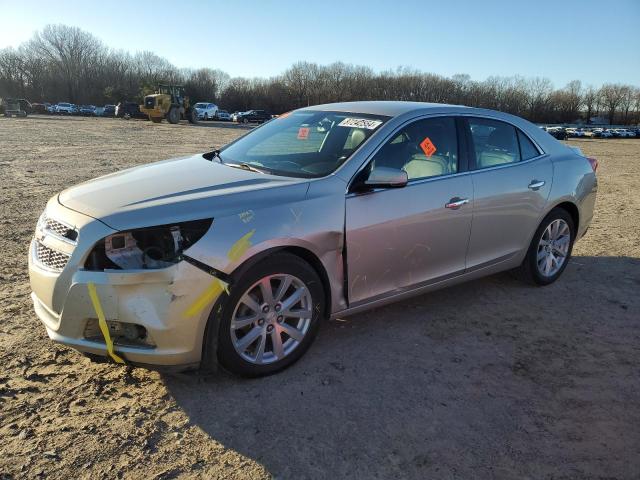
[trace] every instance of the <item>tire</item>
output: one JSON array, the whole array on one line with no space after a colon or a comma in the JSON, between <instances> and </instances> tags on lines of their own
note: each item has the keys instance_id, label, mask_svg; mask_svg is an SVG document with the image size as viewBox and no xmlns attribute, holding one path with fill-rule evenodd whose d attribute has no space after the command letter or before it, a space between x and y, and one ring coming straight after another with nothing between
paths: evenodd
<instances>
[{"instance_id":1,"label":"tire","mask_svg":"<svg viewBox=\"0 0 640 480\"><path fill-rule=\"evenodd\" d=\"M198 123L198 119L196 110L194 109L190 109L187 113L187 120L192 124L196 124Z\"/></svg>"},{"instance_id":2,"label":"tire","mask_svg":"<svg viewBox=\"0 0 640 480\"><path fill-rule=\"evenodd\" d=\"M523 280L534 285L543 286L553 283L561 276L570 259L575 238L575 226L571 215L565 210L561 208L554 208L543 220L534 235L524 260L517 272L518 276ZM541 239L545 238L544 243L548 238L547 229L554 223L562 228L565 224L568 230L567 234L555 241L557 246L548 245L544 247L541 243ZM557 269L557 262L550 262L551 267L545 275L544 269L549 268L546 260L549 256L545 249L549 249L555 258L563 258L562 263ZM564 258L560 254L560 249L564 250ZM568 236L568 241L563 239ZM567 241L566 250L564 245ZM538 256L542 257L540 261Z\"/></svg>"},{"instance_id":3,"label":"tire","mask_svg":"<svg viewBox=\"0 0 640 480\"><path fill-rule=\"evenodd\" d=\"M325 312L325 296L321 280L315 270L301 258L287 253L275 253L246 270L234 283L228 296L222 301L217 332L217 358L219 365L237 375L251 377L273 374L293 364L307 351L316 336L319 323ZM263 289L259 282L267 277L275 301L266 303L262 297ZM308 317L300 318L287 317L285 311L297 312L309 311ZM254 310L241 300L247 295L254 300ZM287 290L278 296L285 279L291 280ZM274 340L279 337L282 345L278 355ZM242 346L242 340L251 337L255 339ZM256 319L244 326L242 322L251 317ZM209 334L206 342L214 342L213 337ZM216 351L207 346L204 353ZM204 358L204 363L211 364L211 359ZM296 294L301 295L301 299L295 302ZM287 301L294 302L286 307ZM281 296L282 303L276 301ZM269 307L268 314L264 309ZM290 336L287 331L295 334Z\"/></svg>"},{"instance_id":4,"label":"tire","mask_svg":"<svg viewBox=\"0 0 640 480\"><path fill-rule=\"evenodd\" d=\"M249 122L250 121L246 118L243 118L242 123L244 124L248 124Z\"/></svg>"},{"instance_id":5,"label":"tire","mask_svg":"<svg viewBox=\"0 0 640 480\"><path fill-rule=\"evenodd\" d=\"M180 117L180 115L179 111L177 107L171 107L169 111L166 116L167 119L170 124L175 124L179 123Z\"/></svg>"}]
</instances>

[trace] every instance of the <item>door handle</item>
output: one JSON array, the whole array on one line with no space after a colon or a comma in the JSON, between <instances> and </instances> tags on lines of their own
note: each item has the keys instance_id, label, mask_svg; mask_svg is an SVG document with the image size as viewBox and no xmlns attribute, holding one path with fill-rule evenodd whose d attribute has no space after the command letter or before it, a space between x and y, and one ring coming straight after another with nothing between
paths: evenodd
<instances>
[{"instance_id":1,"label":"door handle","mask_svg":"<svg viewBox=\"0 0 640 480\"><path fill-rule=\"evenodd\" d=\"M460 208L462 206L469 203L469 199L467 198L453 197L455 198L451 198L449 202L445 204L445 208L456 210Z\"/></svg>"},{"instance_id":2,"label":"door handle","mask_svg":"<svg viewBox=\"0 0 640 480\"><path fill-rule=\"evenodd\" d=\"M544 181L532 180L530 184L528 186L529 189L536 191L546 184L546 182Z\"/></svg>"}]
</instances>

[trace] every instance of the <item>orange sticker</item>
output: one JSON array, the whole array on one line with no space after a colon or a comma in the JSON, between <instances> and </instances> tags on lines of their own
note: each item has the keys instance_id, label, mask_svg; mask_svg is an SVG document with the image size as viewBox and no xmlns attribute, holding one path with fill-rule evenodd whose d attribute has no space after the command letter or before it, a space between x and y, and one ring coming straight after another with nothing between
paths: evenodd
<instances>
[{"instance_id":1,"label":"orange sticker","mask_svg":"<svg viewBox=\"0 0 640 480\"><path fill-rule=\"evenodd\" d=\"M436 151L437 150L435 146L428 136L420 143L420 146L426 156L427 157L431 157Z\"/></svg>"},{"instance_id":2,"label":"orange sticker","mask_svg":"<svg viewBox=\"0 0 640 480\"><path fill-rule=\"evenodd\" d=\"M307 127L300 127L298 131L298 133L297 138L300 140L304 140L308 139L309 133L309 128Z\"/></svg>"}]
</instances>

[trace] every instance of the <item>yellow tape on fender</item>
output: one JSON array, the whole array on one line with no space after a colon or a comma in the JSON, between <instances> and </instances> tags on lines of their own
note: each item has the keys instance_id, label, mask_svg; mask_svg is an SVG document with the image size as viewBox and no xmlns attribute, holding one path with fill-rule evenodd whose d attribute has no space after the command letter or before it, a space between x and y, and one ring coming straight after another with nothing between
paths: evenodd
<instances>
[{"instance_id":1,"label":"yellow tape on fender","mask_svg":"<svg viewBox=\"0 0 640 480\"><path fill-rule=\"evenodd\" d=\"M228 284L215 277L213 281L194 302L194 303L185 310L183 314L186 317L191 317L198 313L211 303L216 300L223 291L229 293ZM235 242L228 251L227 256L231 261L238 261L242 256L251 245L250 239L256 233L254 228Z\"/></svg>"},{"instance_id":2,"label":"yellow tape on fender","mask_svg":"<svg viewBox=\"0 0 640 480\"><path fill-rule=\"evenodd\" d=\"M89 293L96 315L98 316L99 326L104 338L109 356L117 363L125 363L123 359L114 352L113 342L111 338L108 326L106 322L105 316L101 306L95 285L92 283L88 283L87 285Z\"/></svg>"},{"instance_id":3,"label":"yellow tape on fender","mask_svg":"<svg viewBox=\"0 0 640 480\"><path fill-rule=\"evenodd\" d=\"M255 228L242 237L232 245L227 254L228 258L232 261L236 261L240 259L245 252L251 245L250 239L255 233Z\"/></svg>"},{"instance_id":4,"label":"yellow tape on fender","mask_svg":"<svg viewBox=\"0 0 640 480\"><path fill-rule=\"evenodd\" d=\"M210 285L195 301L188 309L186 309L183 315L186 317L192 317L203 309L210 303L216 300L223 291L228 291L228 285L219 279L215 278Z\"/></svg>"}]
</instances>

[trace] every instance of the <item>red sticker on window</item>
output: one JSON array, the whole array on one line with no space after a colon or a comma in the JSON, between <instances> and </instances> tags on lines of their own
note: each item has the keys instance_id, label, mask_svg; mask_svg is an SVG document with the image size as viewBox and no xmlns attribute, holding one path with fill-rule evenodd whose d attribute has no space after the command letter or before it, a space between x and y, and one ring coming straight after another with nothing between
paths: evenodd
<instances>
[{"instance_id":1,"label":"red sticker on window","mask_svg":"<svg viewBox=\"0 0 640 480\"><path fill-rule=\"evenodd\" d=\"M307 127L300 127L298 131L298 133L297 138L300 140L305 140L308 138L309 134L309 128Z\"/></svg>"},{"instance_id":2,"label":"red sticker on window","mask_svg":"<svg viewBox=\"0 0 640 480\"><path fill-rule=\"evenodd\" d=\"M437 150L435 146L428 136L420 143L420 146L427 157L431 157L436 151Z\"/></svg>"}]
</instances>

